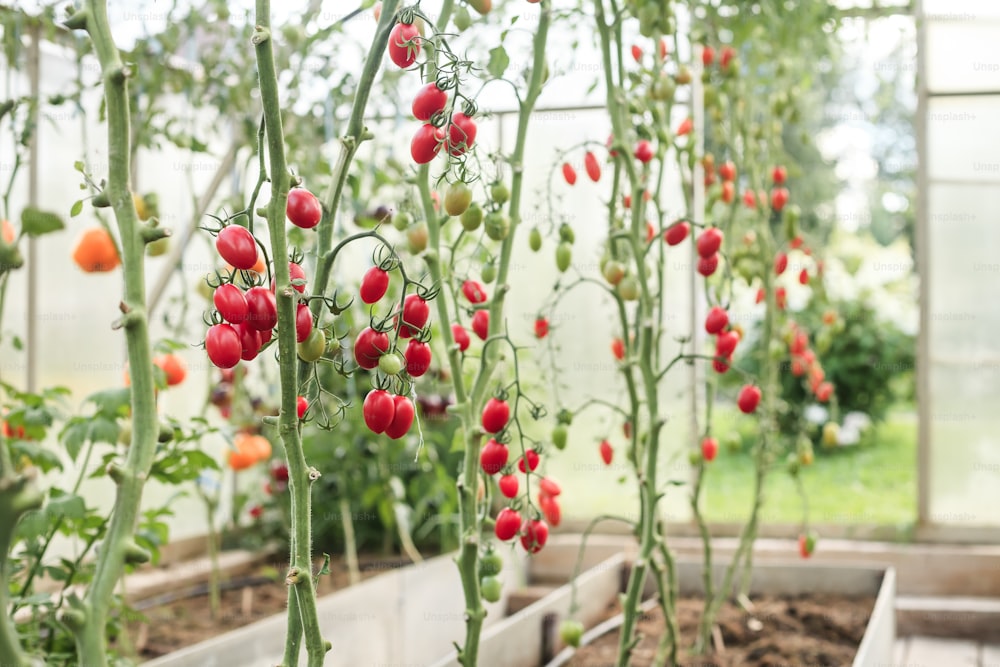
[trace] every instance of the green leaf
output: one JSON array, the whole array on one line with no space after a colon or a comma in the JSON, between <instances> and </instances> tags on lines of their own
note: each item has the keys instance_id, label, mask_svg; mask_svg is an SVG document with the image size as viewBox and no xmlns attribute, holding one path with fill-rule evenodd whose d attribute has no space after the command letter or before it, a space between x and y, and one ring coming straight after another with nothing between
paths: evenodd
<instances>
[{"instance_id":1,"label":"green leaf","mask_svg":"<svg viewBox=\"0 0 1000 667\"><path fill-rule=\"evenodd\" d=\"M319 576L328 575L330 574L330 570L329 566L331 561L330 555L326 553L323 553L324 560L322 565L317 575Z\"/></svg>"},{"instance_id":2,"label":"green leaf","mask_svg":"<svg viewBox=\"0 0 1000 667\"><path fill-rule=\"evenodd\" d=\"M97 392L88 396L84 401L92 403L96 406L99 412L109 417L113 417L125 414L129 406L131 395L130 388L126 387Z\"/></svg>"},{"instance_id":3,"label":"green leaf","mask_svg":"<svg viewBox=\"0 0 1000 667\"><path fill-rule=\"evenodd\" d=\"M83 173L85 168L84 162L77 160L79 161L75 161L73 166L74 170L79 171L77 172Z\"/></svg>"},{"instance_id":4,"label":"green leaf","mask_svg":"<svg viewBox=\"0 0 1000 667\"><path fill-rule=\"evenodd\" d=\"M60 439L73 461L75 462L83 445L86 440L89 428L87 422L83 420L71 422L65 427L60 435Z\"/></svg>"},{"instance_id":5,"label":"green leaf","mask_svg":"<svg viewBox=\"0 0 1000 667\"><path fill-rule=\"evenodd\" d=\"M487 71L495 78L501 78L509 65L510 60L504 47L500 45L490 50L490 58L487 67Z\"/></svg>"},{"instance_id":6,"label":"green leaf","mask_svg":"<svg viewBox=\"0 0 1000 667\"><path fill-rule=\"evenodd\" d=\"M118 422L115 420L100 416L98 416L89 421L90 427L88 437L92 442L102 442L114 445L117 444L120 428Z\"/></svg>"},{"instance_id":7,"label":"green leaf","mask_svg":"<svg viewBox=\"0 0 1000 667\"><path fill-rule=\"evenodd\" d=\"M453 436L449 452L462 452L465 448L465 443L462 430L460 429L456 429Z\"/></svg>"},{"instance_id":8,"label":"green leaf","mask_svg":"<svg viewBox=\"0 0 1000 667\"><path fill-rule=\"evenodd\" d=\"M51 498L46 507L46 512L51 519L55 519L61 517L72 519L82 519L86 514L86 506L82 497L75 495L65 495L57 498Z\"/></svg>"},{"instance_id":9,"label":"green leaf","mask_svg":"<svg viewBox=\"0 0 1000 667\"><path fill-rule=\"evenodd\" d=\"M77 200L72 206L70 212L70 217L75 217L79 215L82 211L83 207L83 200Z\"/></svg>"},{"instance_id":10,"label":"green leaf","mask_svg":"<svg viewBox=\"0 0 1000 667\"><path fill-rule=\"evenodd\" d=\"M31 236L36 237L56 231L63 230L65 226L61 218L56 214L49 212L42 211L33 207L27 207L22 211L21 220L22 228L23 232Z\"/></svg>"}]
</instances>

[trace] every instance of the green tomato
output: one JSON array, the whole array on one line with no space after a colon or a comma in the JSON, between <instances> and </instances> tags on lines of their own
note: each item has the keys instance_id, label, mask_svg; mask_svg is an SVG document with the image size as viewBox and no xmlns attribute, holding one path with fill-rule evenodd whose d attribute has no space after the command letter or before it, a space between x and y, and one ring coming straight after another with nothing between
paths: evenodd
<instances>
[{"instance_id":1,"label":"green tomato","mask_svg":"<svg viewBox=\"0 0 1000 667\"><path fill-rule=\"evenodd\" d=\"M398 231L405 231L412 222L412 217L408 212L398 211L392 218L392 224Z\"/></svg>"},{"instance_id":2,"label":"green tomato","mask_svg":"<svg viewBox=\"0 0 1000 667\"><path fill-rule=\"evenodd\" d=\"M484 215L483 210L478 203L472 201L461 215L461 223L464 229L469 232L475 231L482 224Z\"/></svg>"},{"instance_id":3,"label":"green tomato","mask_svg":"<svg viewBox=\"0 0 1000 667\"><path fill-rule=\"evenodd\" d=\"M468 208L471 203L472 197L472 191L464 182L458 181L449 185L445 195L444 206L447 213L451 216L461 216Z\"/></svg>"},{"instance_id":4,"label":"green tomato","mask_svg":"<svg viewBox=\"0 0 1000 667\"><path fill-rule=\"evenodd\" d=\"M495 211L486 215L485 220L485 231L488 237L495 241L502 241L508 236L510 227L510 220L505 214L499 211Z\"/></svg>"},{"instance_id":5,"label":"green tomato","mask_svg":"<svg viewBox=\"0 0 1000 667\"><path fill-rule=\"evenodd\" d=\"M605 279L610 285L615 286L619 285L625 276L626 271L624 266L622 263L615 260L609 260L603 265L602 272Z\"/></svg>"},{"instance_id":6,"label":"green tomato","mask_svg":"<svg viewBox=\"0 0 1000 667\"><path fill-rule=\"evenodd\" d=\"M167 253L170 248L170 237L165 237L149 243L146 247L146 254L151 257L161 256Z\"/></svg>"},{"instance_id":7,"label":"green tomato","mask_svg":"<svg viewBox=\"0 0 1000 667\"><path fill-rule=\"evenodd\" d=\"M411 254L417 255L425 250L428 244L429 232L426 224L422 221L409 229L407 233L408 248Z\"/></svg>"},{"instance_id":8,"label":"green tomato","mask_svg":"<svg viewBox=\"0 0 1000 667\"><path fill-rule=\"evenodd\" d=\"M503 567L503 561L501 556L491 548L480 559L479 573L481 577L494 576L500 573Z\"/></svg>"},{"instance_id":9,"label":"green tomato","mask_svg":"<svg viewBox=\"0 0 1000 667\"><path fill-rule=\"evenodd\" d=\"M305 341L297 344L297 349L298 355L302 361L309 363L317 361L324 353L326 349L326 338L324 332L318 328L314 328Z\"/></svg>"},{"instance_id":10,"label":"green tomato","mask_svg":"<svg viewBox=\"0 0 1000 667\"><path fill-rule=\"evenodd\" d=\"M391 376L397 375L403 368L403 361L397 353L391 352L381 356L379 359L379 369L384 373Z\"/></svg>"},{"instance_id":11,"label":"green tomato","mask_svg":"<svg viewBox=\"0 0 1000 667\"><path fill-rule=\"evenodd\" d=\"M529 234L529 246L533 252L537 252L541 249L542 243L542 236L540 231L537 227L533 227Z\"/></svg>"},{"instance_id":12,"label":"green tomato","mask_svg":"<svg viewBox=\"0 0 1000 667\"><path fill-rule=\"evenodd\" d=\"M631 275L625 275L617 286L617 290L621 298L626 301L636 301L639 297L640 289L637 279Z\"/></svg>"},{"instance_id":13,"label":"green tomato","mask_svg":"<svg viewBox=\"0 0 1000 667\"><path fill-rule=\"evenodd\" d=\"M559 635L561 640L567 645L575 648L579 647L582 637L584 631L584 627L580 621L573 619L566 619L560 624Z\"/></svg>"},{"instance_id":14,"label":"green tomato","mask_svg":"<svg viewBox=\"0 0 1000 667\"><path fill-rule=\"evenodd\" d=\"M559 424L552 430L552 440L555 447L559 450L564 450L567 444L568 436L568 430L565 424Z\"/></svg>"},{"instance_id":15,"label":"green tomato","mask_svg":"<svg viewBox=\"0 0 1000 667\"><path fill-rule=\"evenodd\" d=\"M508 201L510 197L510 191L504 183L500 182L492 184L490 193L493 201L500 205L502 205Z\"/></svg>"},{"instance_id":16,"label":"green tomato","mask_svg":"<svg viewBox=\"0 0 1000 667\"><path fill-rule=\"evenodd\" d=\"M572 244L575 240L575 234L572 228L568 224L562 223L559 228L559 232L560 240Z\"/></svg>"},{"instance_id":17,"label":"green tomato","mask_svg":"<svg viewBox=\"0 0 1000 667\"><path fill-rule=\"evenodd\" d=\"M556 250L556 264L557 268L560 272L564 272L569 268L572 257L572 248L570 244L564 241L559 243Z\"/></svg>"},{"instance_id":18,"label":"green tomato","mask_svg":"<svg viewBox=\"0 0 1000 667\"><path fill-rule=\"evenodd\" d=\"M502 592L502 584L500 580L493 576L485 576L481 582L481 590L482 598L488 602L499 602Z\"/></svg>"},{"instance_id":19,"label":"green tomato","mask_svg":"<svg viewBox=\"0 0 1000 667\"><path fill-rule=\"evenodd\" d=\"M483 282L487 284L491 284L495 280L497 271L495 264L491 262L484 265L481 271L481 275Z\"/></svg>"},{"instance_id":20,"label":"green tomato","mask_svg":"<svg viewBox=\"0 0 1000 667\"><path fill-rule=\"evenodd\" d=\"M471 15L464 5L462 5L456 10L453 19L454 25L459 32L463 32L471 26Z\"/></svg>"}]
</instances>

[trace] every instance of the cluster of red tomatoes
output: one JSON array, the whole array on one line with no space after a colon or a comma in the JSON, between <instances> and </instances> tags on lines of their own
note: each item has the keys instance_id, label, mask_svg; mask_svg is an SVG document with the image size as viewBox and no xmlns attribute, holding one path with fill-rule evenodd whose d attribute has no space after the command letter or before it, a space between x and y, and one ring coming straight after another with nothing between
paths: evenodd
<instances>
[{"instance_id":1,"label":"cluster of red tomatoes","mask_svg":"<svg viewBox=\"0 0 1000 667\"><path fill-rule=\"evenodd\" d=\"M808 382L809 388L819 402L825 403L832 397L834 390L833 384L825 379L825 373L820 362L809 345L809 338L808 333L792 321L786 334L785 339L791 356L790 371L796 377L802 377L808 375Z\"/></svg>"},{"instance_id":2,"label":"cluster of red tomatoes","mask_svg":"<svg viewBox=\"0 0 1000 667\"><path fill-rule=\"evenodd\" d=\"M452 156L459 156L474 145L478 126L470 116L462 112L456 112L444 123L444 113L449 101L447 92L438 86L438 82L434 81L423 86L415 96L412 105L412 113L417 120L423 121L411 140L411 158L418 164L429 163L439 152L444 145ZM390 59L399 67L405 69L413 66L421 50L422 39L418 28L414 23L401 20L391 31L387 48Z\"/></svg>"},{"instance_id":3,"label":"cluster of red tomatoes","mask_svg":"<svg viewBox=\"0 0 1000 667\"><path fill-rule=\"evenodd\" d=\"M238 271L254 272L259 276L264 270L255 238L247 228L230 223L219 231L215 244L220 257L232 267L232 271L223 277L230 281L217 286L213 295L213 306L223 321L209 327L205 341L206 352L213 364L222 369L234 368L241 360L252 361L271 339L278 319L274 280L269 288L262 285L253 285L245 291L233 282ZM322 208L317 198L308 190L297 188L289 191L285 214L294 225L306 229L315 227L322 220ZM321 348L313 360L325 350L325 337L320 330L314 328L312 314L306 303L298 303L295 322L297 341L300 345L300 354L306 347ZM305 274L301 266L290 261L288 265L294 289L301 294L305 292ZM316 339L315 343L309 347L309 339Z\"/></svg>"}]
</instances>

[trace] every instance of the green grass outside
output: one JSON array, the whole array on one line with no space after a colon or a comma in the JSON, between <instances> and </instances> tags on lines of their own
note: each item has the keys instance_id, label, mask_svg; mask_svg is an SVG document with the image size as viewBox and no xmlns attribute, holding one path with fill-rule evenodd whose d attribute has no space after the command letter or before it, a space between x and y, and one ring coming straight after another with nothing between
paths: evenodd
<instances>
[{"instance_id":1,"label":"green grass outside","mask_svg":"<svg viewBox=\"0 0 1000 667\"><path fill-rule=\"evenodd\" d=\"M917 421L913 412L892 412L885 422L872 428L857 446L816 451L814 464L801 469L800 475L808 500L810 522L816 524L828 523L863 525L908 525L916 520ZM753 465L748 453L727 451L723 448L709 470L702 506L709 521L744 523L748 514L752 497ZM771 523L799 523L802 519L802 502L793 480L782 468L771 475L765 489L764 521Z\"/></svg>"}]
</instances>

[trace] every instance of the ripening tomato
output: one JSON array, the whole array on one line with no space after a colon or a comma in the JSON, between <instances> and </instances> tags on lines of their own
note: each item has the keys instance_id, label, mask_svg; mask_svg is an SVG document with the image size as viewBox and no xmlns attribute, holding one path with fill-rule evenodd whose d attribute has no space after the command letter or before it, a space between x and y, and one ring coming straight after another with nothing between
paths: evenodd
<instances>
[{"instance_id":1,"label":"ripening tomato","mask_svg":"<svg viewBox=\"0 0 1000 667\"><path fill-rule=\"evenodd\" d=\"M472 280L465 280L462 285L462 293L470 303L475 304L484 303L488 298L486 290L482 283Z\"/></svg>"},{"instance_id":2,"label":"ripening tomato","mask_svg":"<svg viewBox=\"0 0 1000 667\"><path fill-rule=\"evenodd\" d=\"M364 275L361 282L359 293L362 301L367 304L373 304L380 300L385 294L388 288L389 282L389 274L379 266L372 266Z\"/></svg>"},{"instance_id":3,"label":"ripening tomato","mask_svg":"<svg viewBox=\"0 0 1000 667\"><path fill-rule=\"evenodd\" d=\"M728 325L729 321L728 314L726 310L719 306L713 306L709 311L706 317L705 324L705 329L708 334L718 334Z\"/></svg>"},{"instance_id":4,"label":"ripening tomato","mask_svg":"<svg viewBox=\"0 0 1000 667\"><path fill-rule=\"evenodd\" d=\"M261 333L245 322L234 326L239 335L241 344L241 357L243 360L250 361L256 358L263 344Z\"/></svg>"},{"instance_id":5,"label":"ripening tomato","mask_svg":"<svg viewBox=\"0 0 1000 667\"><path fill-rule=\"evenodd\" d=\"M477 126L474 120L463 113L460 112L453 114L448 134L448 138L449 150L453 156L460 156L473 146L477 133Z\"/></svg>"},{"instance_id":6,"label":"ripening tomato","mask_svg":"<svg viewBox=\"0 0 1000 667\"><path fill-rule=\"evenodd\" d=\"M461 352L464 352L469 346L471 341L467 330L461 325L456 323L451 326L453 339Z\"/></svg>"},{"instance_id":7,"label":"ripening tomato","mask_svg":"<svg viewBox=\"0 0 1000 667\"><path fill-rule=\"evenodd\" d=\"M263 331L273 329L277 322L277 312L276 299L274 293L260 285L249 289L245 295L248 307L248 315L245 321L251 327L259 331Z\"/></svg>"},{"instance_id":8,"label":"ripening tomato","mask_svg":"<svg viewBox=\"0 0 1000 667\"><path fill-rule=\"evenodd\" d=\"M377 366L382 355L386 353L390 347L388 335L384 332L378 332L370 327L366 327L357 336L354 346L354 357L360 367L370 370Z\"/></svg>"},{"instance_id":9,"label":"ripening tomato","mask_svg":"<svg viewBox=\"0 0 1000 667\"><path fill-rule=\"evenodd\" d=\"M411 141L411 158L418 164L424 164L429 162L438 154L445 139L444 131L430 124L423 124L414 135Z\"/></svg>"},{"instance_id":10,"label":"ripening tomato","mask_svg":"<svg viewBox=\"0 0 1000 667\"><path fill-rule=\"evenodd\" d=\"M519 485L518 478L514 475L504 475L499 479L498 484L501 494L508 498L513 498L517 496Z\"/></svg>"},{"instance_id":11,"label":"ripening tomato","mask_svg":"<svg viewBox=\"0 0 1000 667\"><path fill-rule=\"evenodd\" d=\"M736 53L735 49L730 46L725 46L720 53L720 67L724 70L728 68Z\"/></svg>"},{"instance_id":12,"label":"ripening tomato","mask_svg":"<svg viewBox=\"0 0 1000 667\"><path fill-rule=\"evenodd\" d=\"M641 48L637 45L631 45L631 54L634 60L638 63L642 61L643 52Z\"/></svg>"},{"instance_id":13,"label":"ripening tomato","mask_svg":"<svg viewBox=\"0 0 1000 667\"><path fill-rule=\"evenodd\" d=\"M509 456L509 450L507 445L497 442L494 438L490 438L481 450L480 459L481 467L486 474L493 475L500 471L507 463Z\"/></svg>"},{"instance_id":14,"label":"ripening tomato","mask_svg":"<svg viewBox=\"0 0 1000 667\"><path fill-rule=\"evenodd\" d=\"M807 285L809 281L809 277L807 269L803 268L800 272L799 277L798 275L798 280L801 285Z\"/></svg>"},{"instance_id":15,"label":"ripening tomato","mask_svg":"<svg viewBox=\"0 0 1000 667\"><path fill-rule=\"evenodd\" d=\"M489 399L486 403L482 411L481 421L483 429L488 433L496 433L502 430L506 425L510 417L510 407L507 401L498 399L494 397Z\"/></svg>"},{"instance_id":16,"label":"ripening tomato","mask_svg":"<svg viewBox=\"0 0 1000 667\"><path fill-rule=\"evenodd\" d=\"M676 246L686 239L690 230L690 225L686 222L679 222L668 227L664 234L664 239L667 244L671 246Z\"/></svg>"},{"instance_id":17,"label":"ripening tomato","mask_svg":"<svg viewBox=\"0 0 1000 667\"><path fill-rule=\"evenodd\" d=\"M549 528L544 520L537 520L525 521L521 529L522 530L521 543L524 549L531 553L536 553L543 548L547 540L549 532Z\"/></svg>"},{"instance_id":18,"label":"ripening tomato","mask_svg":"<svg viewBox=\"0 0 1000 667\"><path fill-rule=\"evenodd\" d=\"M229 324L216 324L209 328L206 334L205 347L209 358L213 364L220 368L231 368L237 365L240 360L242 348L239 335L235 329Z\"/></svg>"},{"instance_id":19,"label":"ripening tomato","mask_svg":"<svg viewBox=\"0 0 1000 667\"><path fill-rule=\"evenodd\" d=\"M411 339L408 344L404 352L407 373L412 377L419 377L425 374L431 363L432 356L430 346L416 339Z\"/></svg>"},{"instance_id":20,"label":"ripening tomato","mask_svg":"<svg viewBox=\"0 0 1000 667\"><path fill-rule=\"evenodd\" d=\"M625 350L624 343L622 339L617 337L612 340L611 346L611 350L614 357L619 361L623 361L625 354Z\"/></svg>"},{"instance_id":21,"label":"ripening tomato","mask_svg":"<svg viewBox=\"0 0 1000 667\"><path fill-rule=\"evenodd\" d=\"M216 248L222 258L236 269L245 270L253 269L258 260L258 250L253 235L245 228L238 225L228 225L219 232L215 242Z\"/></svg>"},{"instance_id":22,"label":"ripening tomato","mask_svg":"<svg viewBox=\"0 0 1000 667\"><path fill-rule=\"evenodd\" d=\"M593 152L587 151L584 156L584 164L587 175L594 182L599 182L601 175L601 168L596 156Z\"/></svg>"},{"instance_id":23,"label":"ripening tomato","mask_svg":"<svg viewBox=\"0 0 1000 667\"><path fill-rule=\"evenodd\" d=\"M601 458L607 466L612 463L613 455L613 448L610 442L606 439L601 441L599 447L599 451Z\"/></svg>"},{"instance_id":24,"label":"ripening tomato","mask_svg":"<svg viewBox=\"0 0 1000 667\"><path fill-rule=\"evenodd\" d=\"M709 227L702 232L698 237L696 241L696 248L699 256L703 258L707 258L717 253L721 246L724 237L723 232L716 227Z\"/></svg>"},{"instance_id":25,"label":"ripening tomato","mask_svg":"<svg viewBox=\"0 0 1000 667\"><path fill-rule=\"evenodd\" d=\"M697 267L698 273L705 277L708 277L715 273L719 262L719 256L717 253L707 257L701 257L698 262Z\"/></svg>"},{"instance_id":26,"label":"ripening tomato","mask_svg":"<svg viewBox=\"0 0 1000 667\"><path fill-rule=\"evenodd\" d=\"M540 492L538 499L538 505L549 524L556 528L561 522L561 509L557 498Z\"/></svg>"},{"instance_id":27,"label":"ripening tomato","mask_svg":"<svg viewBox=\"0 0 1000 667\"><path fill-rule=\"evenodd\" d=\"M472 321L472 327L474 332L480 339L485 341L488 337L489 325L489 312L486 310L477 310L473 316Z\"/></svg>"},{"instance_id":28,"label":"ripening tomato","mask_svg":"<svg viewBox=\"0 0 1000 667\"><path fill-rule=\"evenodd\" d=\"M778 309L783 310L786 308L787 302L787 293L785 288L778 286L775 291L775 302Z\"/></svg>"},{"instance_id":29,"label":"ripening tomato","mask_svg":"<svg viewBox=\"0 0 1000 667\"><path fill-rule=\"evenodd\" d=\"M575 185L577 178L577 174L573 166L567 162L562 164L562 173L565 180L570 186Z\"/></svg>"},{"instance_id":30,"label":"ripening tomato","mask_svg":"<svg viewBox=\"0 0 1000 667\"><path fill-rule=\"evenodd\" d=\"M693 121L690 117L683 120L681 124L678 127L676 134L678 137L683 136L688 134L692 131L693 127Z\"/></svg>"},{"instance_id":31,"label":"ripening tomato","mask_svg":"<svg viewBox=\"0 0 1000 667\"><path fill-rule=\"evenodd\" d=\"M538 466L540 458L537 452L533 449L525 450L525 454L518 460L518 469L523 473L527 473L529 470L533 472Z\"/></svg>"},{"instance_id":32,"label":"ripening tomato","mask_svg":"<svg viewBox=\"0 0 1000 667\"><path fill-rule=\"evenodd\" d=\"M733 181L736 176L736 169L735 164L731 161L726 161L718 167L718 174L723 181Z\"/></svg>"},{"instance_id":33,"label":"ripening tomato","mask_svg":"<svg viewBox=\"0 0 1000 667\"><path fill-rule=\"evenodd\" d=\"M734 200L735 196L735 184L731 181L727 181L722 184L721 195L720 197L723 202L730 205Z\"/></svg>"},{"instance_id":34,"label":"ripening tomato","mask_svg":"<svg viewBox=\"0 0 1000 667\"><path fill-rule=\"evenodd\" d=\"M783 274L787 268L788 262L787 254L783 252L779 252L775 255L774 264L774 273L779 276Z\"/></svg>"},{"instance_id":35,"label":"ripening tomato","mask_svg":"<svg viewBox=\"0 0 1000 667\"><path fill-rule=\"evenodd\" d=\"M243 322L248 317L249 311L247 302L243 292L234 284L223 284L216 289L213 295L213 304L223 318L229 323L236 324Z\"/></svg>"},{"instance_id":36,"label":"ripening tomato","mask_svg":"<svg viewBox=\"0 0 1000 667\"><path fill-rule=\"evenodd\" d=\"M429 306L425 300L417 294L410 294L405 298L402 313L403 324L401 324L399 331L399 336L403 338L408 338L419 333L426 325L429 318L430 312Z\"/></svg>"},{"instance_id":37,"label":"ripening tomato","mask_svg":"<svg viewBox=\"0 0 1000 667\"><path fill-rule=\"evenodd\" d=\"M411 427L415 417L415 410L412 401L406 396L398 395L393 398L394 407L393 418L391 422L385 430L385 434L392 439L396 440L402 437L408 432Z\"/></svg>"},{"instance_id":38,"label":"ripening tomato","mask_svg":"<svg viewBox=\"0 0 1000 667\"><path fill-rule=\"evenodd\" d=\"M654 152L651 143L647 140L643 139L643 140L638 141L634 150L634 157L642 163L645 164L651 161L654 155Z\"/></svg>"},{"instance_id":39,"label":"ripening tomato","mask_svg":"<svg viewBox=\"0 0 1000 667\"><path fill-rule=\"evenodd\" d=\"M834 386L828 381L824 381L819 383L816 389L815 394L818 401L822 403L829 401L833 394Z\"/></svg>"},{"instance_id":40,"label":"ripening tomato","mask_svg":"<svg viewBox=\"0 0 1000 667\"><path fill-rule=\"evenodd\" d=\"M718 443L717 439L710 437L706 437L702 439L700 444L702 456L706 462L712 462L716 457L718 450Z\"/></svg>"},{"instance_id":41,"label":"ripening tomato","mask_svg":"<svg viewBox=\"0 0 1000 667\"><path fill-rule=\"evenodd\" d=\"M294 188L288 192L286 207L286 216L293 225L305 229L310 229L316 227L322 219L322 207L317 197L308 190L301 188Z\"/></svg>"},{"instance_id":42,"label":"ripening tomato","mask_svg":"<svg viewBox=\"0 0 1000 667\"><path fill-rule=\"evenodd\" d=\"M395 404L392 397L387 391L380 389L370 391L363 403L363 414L364 420L369 429L376 434L383 433L392 424L395 411Z\"/></svg>"},{"instance_id":43,"label":"ripening tomato","mask_svg":"<svg viewBox=\"0 0 1000 667\"><path fill-rule=\"evenodd\" d=\"M707 67L711 66L713 64L715 57L715 53L714 48L708 45L704 45L702 49L702 61L704 66Z\"/></svg>"},{"instance_id":44,"label":"ripening tomato","mask_svg":"<svg viewBox=\"0 0 1000 667\"><path fill-rule=\"evenodd\" d=\"M755 195L753 191L747 188L743 195L743 202L746 207L752 209L756 209L756 199Z\"/></svg>"},{"instance_id":45,"label":"ripening tomato","mask_svg":"<svg viewBox=\"0 0 1000 667\"><path fill-rule=\"evenodd\" d=\"M387 49L390 59L399 67L404 69L413 65L421 49L421 41L417 27L412 24L399 23L393 29L390 34Z\"/></svg>"},{"instance_id":46,"label":"ripening tomato","mask_svg":"<svg viewBox=\"0 0 1000 667\"><path fill-rule=\"evenodd\" d=\"M753 413L756 409L761 399L761 391L759 387L752 385L744 385L739 392L737 403L739 408L743 413L748 414Z\"/></svg>"},{"instance_id":47,"label":"ripening tomato","mask_svg":"<svg viewBox=\"0 0 1000 667\"><path fill-rule=\"evenodd\" d=\"M549 332L549 323L547 319L543 317L538 317L535 321L534 326L534 330L536 338L541 339L546 337Z\"/></svg>"},{"instance_id":48,"label":"ripening tomato","mask_svg":"<svg viewBox=\"0 0 1000 667\"><path fill-rule=\"evenodd\" d=\"M501 541L507 541L515 537L520 529L521 525L521 516L517 511L511 508L504 508L497 515L494 528L496 537Z\"/></svg>"},{"instance_id":49,"label":"ripening tomato","mask_svg":"<svg viewBox=\"0 0 1000 667\"><path fill-rule=\"evenodd\" d=\"M296 343L302 343L307 339L312 330L313 324L313 319L312 314L309 308L306 304L297 304L295 323L296 331Z\"/></svg>"},{"instance_id":50,"label":"ripening tomato","mask_svg":"<svg viewBox=\"0 0 1000 667\"><path fill-rule=\"evenodd\" d=\"M447 103L447 93L439 88L435 82L430 82L423 86L417 93L414 98L412 105L412 113L416 119L424 121L430 120L434 114L443 111Z\"/></svg>"},{"instance_id":51,"label":"ripening tomato","mask_svg":"<svg viewBox=\"0 0 1000 667\"><path fill-rule=\"evenodd\" d=\"M168 386L175 386L183 382L187 374L187 366L183 359L173 354L165 354L154 359L154 364L164 371L166 382Z\"/></svg>"}]
</instances>

